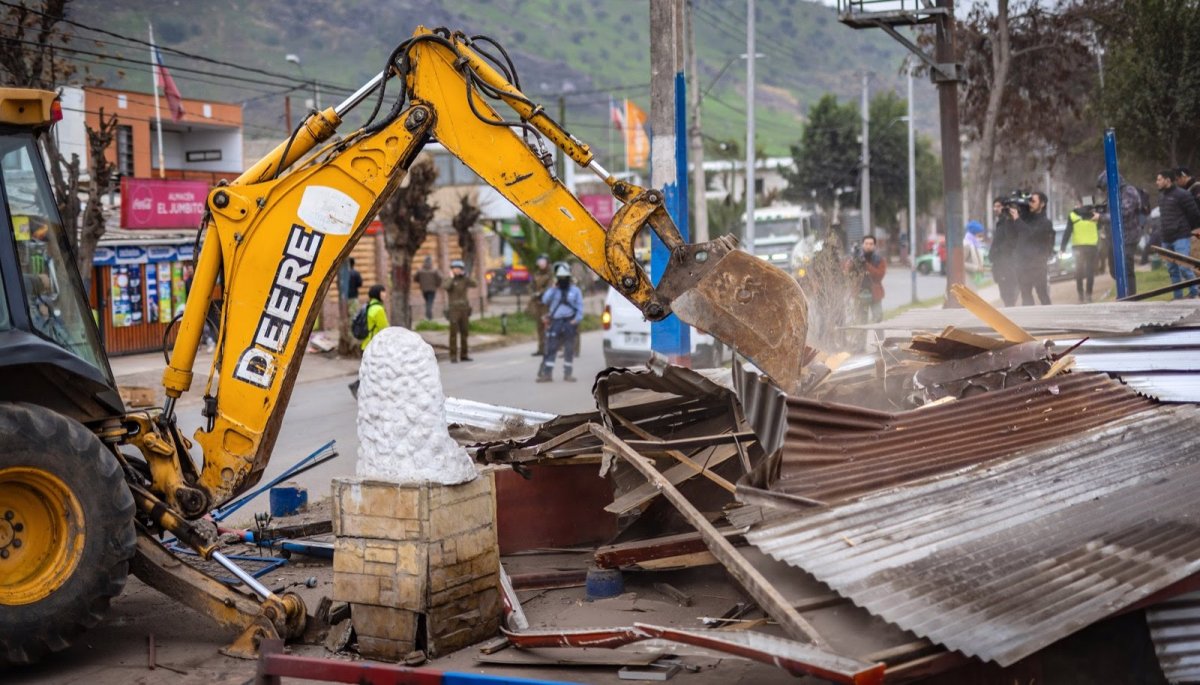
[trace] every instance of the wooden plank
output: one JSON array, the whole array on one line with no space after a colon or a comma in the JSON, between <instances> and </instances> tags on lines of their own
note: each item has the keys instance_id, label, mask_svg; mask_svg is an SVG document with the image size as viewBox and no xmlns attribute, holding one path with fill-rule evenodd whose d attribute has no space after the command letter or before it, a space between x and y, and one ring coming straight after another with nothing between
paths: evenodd
<instances>
[{"instance_id":1,"label":"wooden plank","mask_svg":"<svg viewBox=\"0 0 1200 685\"><path fill-rule=\"evenodd\" d=\"M941 337L958 342L980 348L984 350L993 350L1005 347L1009 344L1007 341L997 339L992 337L958 329L952 326L948 326L941 334Z\"/></svg>"},{"instance_id":2,"label":"wooden plank","mask_svg":"<svg viewBox=\"0 0 1200 685\"><path fill-rule=\"evenodd\" d=\"M660 450L664 453L675 459L698 474L703 476L731 493L736 493L736 487L727 480L695 462L678 450ZM645 440L654 440L654 436L637 425L613 411L609 413L623 426Z\"/></svg>"},{"instance_id":3,"label":"wooden plank","mask_svg":"<svg viewBox=\"0 0 1200 685\"><path fill-rule=\"evenodd\" d=\"M645 666L657 661L664 653L660 651L646 653L597 648L549 648L545 649L511 649L489 654L476 655L475 660L480 663L528 666Z\"/></svg>"},{"instance_id":4,"label":"wooden plank","mask_svg":"<svg viewBox=\"0 0 1200 685\"><path fill-rule=\"evenodd\" d=\"M661 494L658 489L652 483L647 483L632 490L617 498L609 505L605 507L605 511L619 515L624 514L652 500ZM664 476L673 484L677 485L695 476L695 470L683 464L677 464L663 471ZM737 446L732 445L723 445L713 450L712 456L706 460L707 466L711 469L738 454Z\"/></svg>"},{"instance_id":5,"label":"wooden plank","mask_svg":"<svg viewBox=\"0 0 1200 685\"><path fill-rule=\"evenodd\" d=\"M983 322L1002 336L1007 341L1017 343L1035 341L1034 337L968 288L960 284L956 284L951 287L951 291L960 304Z\"/></svg>"},{"instance_id":6,"label":"wooden plank","mask_svg":"<svg viewBox=\"0 0 1200 685\"><path fill-rule=\"evenodd\" d=\"M601 568L618 568L655 560L694 554L698 552L706 552L707 548L699 533L691 532L599 547L593 555L594 563ZM717 529L724 536L737 538L741 542L741 534L739 530L731 527Z\"/></svg>"},{"instance_id":7,"label":"wooden plank","mask_svg":"<svg viewBox=\"0 0 1200 685\"><path fill-rule=\"evenodd\" d=\"M617 454L628 462L650 481L662 490L663 494L701 535L710 551L765 612L775 620L790 636L811 642L815 646L826 648L826 644L819 634L787 601L782 595L759 571L740 555L731 543L645 458L630 448L608 430L599 426L593 426L592 432Z\"/></svg>"},{"instance_id":8,"label":"wooden plank","mask_svg":"<svg viewBox=\"0 0 1200 685\"><path fill-rule=\"evenodd\" d=\"M710 552L706 550L705 551L689 554L642 561L634 565L638 569L646 571L658 571L675 570L713 565L720 563L716 557Z\"/></svg>"},{"instance_id":9,"label":"wooden plank","mask_svg":"<svg viewBox=\"0 0 1200 685\"><path fill-rule=\"evenodd\" d=\"M629 440L625 442L632 448L639 451L698 449L724 444L737 444L741 442L753 442L757 440L756 434L752 430L735 433L725 433L668 440Z\"/></svg>"}]
</instances>

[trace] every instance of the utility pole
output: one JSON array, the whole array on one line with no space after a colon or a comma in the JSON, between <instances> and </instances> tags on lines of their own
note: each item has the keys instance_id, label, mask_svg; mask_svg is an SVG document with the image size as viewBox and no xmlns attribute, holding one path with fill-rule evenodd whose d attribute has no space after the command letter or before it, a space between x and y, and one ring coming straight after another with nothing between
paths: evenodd
<instances>
[{"instance_id":1,"label":"utility pole","mask_svg":"<svg viewBox=\"0 0 1200 685\"><path fill-rule=\"evenodd\" d=\"M862 147L861 154L860 183L860 205L863 237L874 234L871 219L870 175L869 120L869 72L863 72L862 77L861 112L862 131L861 138Z\"/></svg>"},{"instance_id":2,"label":"utility pole","mask_svg":"<svg viewBox=\"0 0 1200 685\"><path fill-rule=\"evenodd\" d=\"M700 243L709 241L709 233L706 195L707 183L704 168L704 156L701 117L701 96L699 82L698 60L695 43L694 0L686 0L685 15L687 42L687 68L691 81L688 94L690 103L691 117L689 128L689 153L690 157L692 193L694 197L693 222L695 230L694 241Z\"/></svg>"},{"instance_id":3,"label":"utility pole","mask_svg":"<svg viewBox=\"0 0 1200 685\"><path fill-rule=\"evenodd\" d=\"M943 175L948 266L947 293L947 305L958 306L949 290L954 284L964 284L963 239L964 225L963 221L962 168L959 116L957 93L957 73L948 78L941 74L937 80L941 128L941 144L943 155ZM938 6L945 9L945 16L937 24L936 59L939 64L954 69L956 60L955 40L956 26L954 0L939 0Z\"/></svg>"},{"instance_id":4,"label":"utility pole","mask_svg":"<svg viewBox=\"0 0 1200 685\"><path fill-rule=\"evenodd\" d=\"M755 63L756 59L755 36L755 0L747 0L747 76L746 99L747 124L746 145L746 187L745 192L746 216L745 233L743 242L746 249L753 255L755 240L755 222L754 217L756 193L755 107Z\"/></svg>"},{"instance_id":5,"label":"utility pole","mask_svg":"<svg viewBox=\"0 0 1200 685\"><path fill-rule=\"evenodd\" d=\"M686 105L686 82L684 76L684 0L650 0L650 35L656 37L651 42L651 186L662 191L665 207L676 225L684 241L688 241L688 197ZM686 366L690 364L690 330L673 314L651 326L651 345L653 350L667 357L669 361ZM657 286L670 259L670 252L656 235L652 235L651 264L651 280Z\"/></svg>"},{"instance_id":6,"label":"utility pole","mask_svg":"<svg viewBox=\"0 0 1200 685\"><path fill-rule=\"evenodd\" d=\"M916 258L917 254L916 243L916 185L915 152L914 110L913 97L913 72L915 67L910 65L907 75L908 170L908 195L909 205L908 220L909 258L911 273L911 302L915 304L918 300Z\"/></svg>"}]
</instances>

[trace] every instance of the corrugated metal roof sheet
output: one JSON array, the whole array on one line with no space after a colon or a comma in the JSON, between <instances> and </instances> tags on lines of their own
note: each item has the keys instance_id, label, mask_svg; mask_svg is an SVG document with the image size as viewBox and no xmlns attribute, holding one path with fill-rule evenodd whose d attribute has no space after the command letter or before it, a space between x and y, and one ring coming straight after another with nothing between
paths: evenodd
<instances>
[{"instance_id":1,"label":"corrugated metal roof sheet","mask_svg":"<svg viewBox=\"0 0 1200 685\"><path fill-rule=\"evenodd\" d=\"M788 429L778 479L769 486L774 491L830 502L979 464L1030 447L1053 442L1151 407L1151 402L1103 374L1073 373L938 405L892 414L793 398L788 398Z\"/></svg>"},{"instance_id":2,"label":"corrugated metal roof sheet","mask_svg":"<svg viewBox=\"0 0 1200 685\"><path fill-rule=\"evenodd\" d=\"M1200 683L1200 592L1193 592L1153 606L1146 609L1146 620L1164 676L1172 683Z\"/></svg>"},{"instance_id":3,"label":"corrugated metal roof sheet","mask_svg":"<svg viewBox=\"0 0 1200 685\"><path fill-rule=\"evenodd\" d=\"M484 403L470 400L446 397L445 406L447 424L470 426L487 430L500 430L514 422L521 422L529 426L535 426L555 418L553 414Z\"/></svg>"},{"instance_id":4,"label":"corrugated metal roof sheet","mask_svg":"<svg viewBox=\"0 0 1200 685\"><path fill-rule=\"evenodd\" d=\"M1188 328L1135 335L1087 339L1073 351L1077 369L1099 371L1115 375L1142 394L1167 402L1200 402L1200 328ZM1063 345L1068 346L1078 341L1060 341Z\"/></svg>"},{"instance_id":5,"label":"corrugated metal roof sheet","mask_svg":"<svg viewBox=\"0 0 1200 685\"><path fill-rule=\"evenodd\" d=\"M1187 576L1200 570L1200 431L1200 410L1190 406L1158 406L1103 422L1105 426L1083 433L1063 422L1058 441L976 469L876 493L847 504L767 521L749 532L746 538L767 554L809 572L858 605L900 627L966 654L1008 665ZM951 424L913 434L914 443L923 435L964 434Z\"/></svg>"},{"instance_id":6,"label":"corrugated metal roof sheet","mask_svg":"<svg viewBox=\"0 0 1200 685\"><path fill-rule=\"evenodd\" d=\"M1031 307L1015 307L1000 309L1002 313L1027 331L1042 333L1063 331L1129 333L1147 328L1175 326L1186 323L1200 323L1200 303L1185 302L1119 302L1078 305L1054 305ZM949 326L967 330L991 330L966 309L931 309L927 310L909 310L888 321L857 327L883 330L940 331Z\"/></svg>"}]
</instances>

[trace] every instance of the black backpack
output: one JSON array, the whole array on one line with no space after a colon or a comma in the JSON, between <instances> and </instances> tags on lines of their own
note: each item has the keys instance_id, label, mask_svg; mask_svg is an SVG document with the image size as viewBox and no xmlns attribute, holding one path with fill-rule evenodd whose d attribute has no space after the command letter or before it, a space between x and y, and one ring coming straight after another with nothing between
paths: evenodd
<instances>
[{"instance_id":1,"label":"black backpack","mask_svg":"<svg viewBox=\"0 0 1200 685\"><path fill-rule=\"evenodd\" d=\"M358 311L351 323L351 334L358 340L364 340L369 336L368 315L370 307L374 303L370 303Z\"/></svg>"}]
</instances>

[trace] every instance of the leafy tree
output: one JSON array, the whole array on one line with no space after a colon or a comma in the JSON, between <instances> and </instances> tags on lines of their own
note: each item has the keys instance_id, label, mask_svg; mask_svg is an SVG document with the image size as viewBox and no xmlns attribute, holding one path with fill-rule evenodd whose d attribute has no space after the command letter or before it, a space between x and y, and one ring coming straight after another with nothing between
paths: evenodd
<instances>
[{"instance_id":1,"label":"leafy tree","mask_svg":"<svg viewBox=\"0 0 1200 685\"><path fill-rule=\"evenodd\" d=\"M1123 155L1139 157L1154 168L1170 165L1197 164L1200 151L1200 21L1200 0L1140 0L1136 2L1115 3L1111 11L1102 17L1108 43L1102 104L1111 124L1117 128Z\"/></svg>"},{"instance_id":2,"label":"leafy tree","mask_svg":"<svg viewBox=\"0 0 1200 685\"><path fill-rule=\"evenodd\" d=\"M535 263L539 255L546 254L551 262L566 261L572 257L570 251L539 225L523 215L518 215L518 227L515 236L502 231L497 232L502 241L508 244L519 257L522 263L529 267Z\"/></svg>"},{"instance_id":3,"label":"leafy tree","mask_svg":"<svg viewBox=\"0 0 1200 685\"><path fill-rule=\"evenodd\" d=\"M459 197L459 209L451 220L451 225L455 232L462 254L462 258L466 268L466 273L470 274L474 272L477 258L476 251L476 244L473 230L481 217L482 213L476 199L472 193L465 193Z\"/></svg>"},{"instance_id":4,"label":"leafy tree","mask_svg":"<svg viewBox=\"0 0 1200 685\"><path fill-rule=\"evenodd\" d=\"M1069 140L1086 119L1088 104L1095 99L1095 61L1092 51L1092 17L1098 0L976 0L965 19L957 23L956 48L966 77L959 85L961 130L977 148L967 189L969 215L988 216L987 201L998 156L1029 159L1035 153L1051 165L1069 148ZM933 44L933 33L925 33L920 41L927 46Z\"/></svg>"},{"instance_id":5,"label":"leafy tree","mask_svg":"<svg viewBox=\"0 0 1200 685\"><path fill-rule=\"evenodd\" d=\"M783 198L797 202L813 200L827 211L832 209L838 189L855 183L860 167L860 143L858 138L861 127L858 107L853 103L840 104L834 94L827 94L811 107L799 144L790 147L795 163L795 170L785 170L784 175L789 184ZM841 202L857 202L858 192L844 195Z\"/></svg>"},{"instance_id":6,"label":"leafy tree","mask_svg":"<svg viewBox=\"0 0 1200 685\"><path fill-rule=\"evenodd\" d=\"M383 205L378 215L384 227L385 245L389 255L392 269L391 312L399 325L411 327L412 319L409 299L412 281L412 259L428 235L428 227L438 207L429 201L437 176L437 169L431 157L423 156L410 167L407 177L407 184L396 189Z\"/></svg>"},{"instance_id":7,"label":"leafy tree","mask_svg":"<svg viewBox=\"0 0 1200 685\"><path fill-rule=\"evenodd\" d=\"M106 155L115 137L117 119L115 115L106 119L101 111L99 129L85 126L90 160L86 161L89 181L81 184L81 160L74 152L69 160L60 152L55 135L42 136L41 140L63 227L68 241L76 250L77 262L86 289L91 287L91 262L97 242L105 233L105 210L101 200L115 185L115 165L107 161ZM78 70L55 49L71 42L72 35L62 24L71 0L42 0L38 3L13 5L5 9L0 27L0 72L4 85L47 90L55 90L75 77ZM80 192L86 193L86 201L80 202Z\"/></svg>"}]
</instances>

